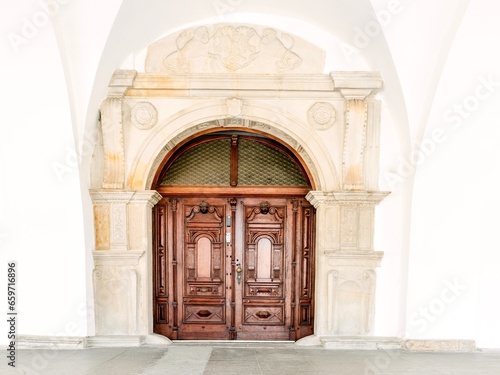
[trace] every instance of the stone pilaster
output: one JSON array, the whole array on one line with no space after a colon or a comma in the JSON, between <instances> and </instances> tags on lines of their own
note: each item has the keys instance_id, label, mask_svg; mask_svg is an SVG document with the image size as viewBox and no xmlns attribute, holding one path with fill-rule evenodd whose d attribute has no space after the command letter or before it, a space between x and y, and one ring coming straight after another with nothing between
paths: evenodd
<instances>
[{"instance_id":1,"label":"stone pilaster","mask_svg":"<svg viewBox=\"0 0 500 375\"><path fill-rule=\"evenodd\" d=\"M388 193L380 192L331 192L311 191L306 197L317 209L316 248L317 259L316 280L316 301L324 301L317 304L315 319L315 334L320 337L369 335L372 331L373 326L376 274L375 270L380 264L383 253L373 250L374 208Z\"/></svg>"},{"instance_id":2,"label":"stone pilaster","mask_svg":"<svg viewBox=\"0 0 500 375\"><path fill-rule=\"evenodd\" d=\"M137 75L135 71L116 70L110 82L108 96L101 105L100 110L100 122L102 135L104 154L104 171L102 184L102 188L107 189L123 189L125 180L125 151L123 131L123 99L126 91L133 83Z\"/></svg>"},{"instance_id":3,"label":"stone pilaster","mask_svg":"<svg viewBox=\"0 0 500 375\"><path fill-rule=\"evenodd\" d=\"M335 89L339 91L344 98L345 106L345 116L342 165L342 189L346 191L378 191L378 186L380 114L380 102L375 99L375 94L382 86L382 81L379 73L343 72L332 72L331 76L333 80Z\"/></svg>"},{"instance_id":4,"label":"stone pilaster","mask_svg":"<svg viewBox=\"0 0 500 375\"><path fill-rule=\"evenodd\" d=\"M151 301L152 289L150 277L151 260L152 228L151 209L162 197L157 191L124 191L94 190L90 192L94 205L96 240L94 255L94 292L97 335L148 335L152 329L152 305Z\"/></svg>"}]
</instances>

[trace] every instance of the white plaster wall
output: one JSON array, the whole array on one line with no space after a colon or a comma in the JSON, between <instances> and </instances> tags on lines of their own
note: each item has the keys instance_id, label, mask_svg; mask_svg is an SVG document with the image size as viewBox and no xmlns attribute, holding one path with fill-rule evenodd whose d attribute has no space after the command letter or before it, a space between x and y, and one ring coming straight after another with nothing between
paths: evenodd
<instances>
[{"instance_id":1,"label":"white plaster wall","mask_svg":"<svg viewBox=\"0 0 500 375\"><path fill-rule=\"evenodd\" d=\"M106 94L106 87L114 69L123 66L140 70L141 52L149 43L174 30L208 22L234 22L263 23L315 41L327 50L327 66L333 70L356 69L380 70L384 80L380 190L394 191L377 209L375 249L385 251L377 286L376 335L418 338L452 338L475 339L479 346L500 347L500 328L497 322L499 308L495 297L500 286L496 240L498 200L492 192L499 178L495 162L499 160L496 144L498 137L498 95L496 91L456 129L445 133L447 137L418 170L415 180L410 174L395 184L391 178L405 172L401 160L409 156L416 142L425 139L437 128L449 129L451 124L442 119L443 113L473 93L480 77L500 78L497 42L499 8L491 0L459 1L362 0L354 6L346 2L320 0L298 1L231 0L164 2L65 0L54 15L55 33L50 25L45 26L15 53L7 39L2 37L2 65L4 74L2 96L8 102L0 130L0 280L4 280L6 259L19 260L20 286L21 333L49 335L64 331L73 321L78 328L71 335L93 334L93 316L88 321L74 309L92 300L90 251L93 243L92 208L88 195L90 154L99 106ZM456 276L468 287L437 319L420 332L423 323L412 324L412 316L421 307L427 307ZM41 8L37 0L15 5L2 3L2 35L21 32L24 16L30 19ZM61 182L51 169L51 162L67 163L66 159L75 148L79 150L80 164L69 169ZM372 35L363 39L359 30L372 30ZM382 24L379 32L374 23L377 13ZM5 301L4 288L0 288L0 301ZM54 263L61 274L53 272Z\"/></svg>"},{"instance_id":2,"label":"white plaster wall","mask_svg":"<svg viewBox=\"0 0 500 375\"><path fill-rule=\"evenodd\" d=\"M500 30L496 17L500 14L500 7L496 2L481 1L470 3L443 67L425 129L421 149L427 150L415 178L411 228L407 336L414 338L449 338L476 339L478 347L499 347L500 325L497 318L500 311L500 304L497 297L500 284L498 272L500 261L497 233L500 222L498 216L500 202L495 193L500 177L498 162L500 158L499 143L500 139L498 105L500 98L500 51L494 47Z\"/></svg>"},{"instance_id":3,"label":"white plaster wall","mask_svg":"<svg viewBox=\"0 0 500 375\"><path fill-rule=\"evenodd\" d=\"M13 6L2 3L1 27L2 105L2 118L0 129L0 272L1 281L0 298L6 312L7 261L17 261L17 333L35 335L82 336L87 333L85 249L82 201L78 163L76 156L71 114L64 72L53 29L48 17L36 1L26 1ZM25 39L15 49L9 42L9 32ZM5 334L0 335L0 346L7 343L6 319L2 319Z\"/></svg>"}]
</instances>

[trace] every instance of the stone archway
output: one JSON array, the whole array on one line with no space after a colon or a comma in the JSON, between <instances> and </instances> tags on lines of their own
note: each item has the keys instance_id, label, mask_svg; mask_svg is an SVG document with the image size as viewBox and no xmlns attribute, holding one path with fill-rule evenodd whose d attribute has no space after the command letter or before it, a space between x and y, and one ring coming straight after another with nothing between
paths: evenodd
<instances>
[{"instance_id":1,"label":"stone archway","mask_svg":"<svg viewBox=\"0 0 500 375\"><path fill-rule=\"evenodd\" d=\"M156 332L173 339L184 339L295 340L313 334L314 281L314 243L313 239L315 211L304 197L311 189L311 175L292 151L280 142L266 136L261 132L250 132L241 128L223 127L199 134L168 155L155 180L154 187L164 196L154 209L153 281L154 285L154 328ZM207 241L203 246L198 244L199 238ZM206 207L203 212L200 201Z\"/></svg>"},{"instance_id":2,"label":"stone archway","mask_svg":"<svg viewBox=\"0 0 500 375\"><path fill-rule=\"evenodd\" d=\"M309 192L306 198L317 208L316 245L316 296L314 342L341 335L364 336L372 332L373 325L376 271L383 254L373 250L374 207L388 194L378 191L378 162L380 106L375 94L382 85L381 76L372 72L335 72L328 75L321 73L324 52L295 36L293 46L286 45L285 37L277 30L249 25L211 25L204 28L194 28L163 39L150 46L144 74L131 71L116 71L111 80L109 93L101 107L102 147L97 147L94 159L91 195L93 200L96 233L94 283L97 340L139 343L152 337L151 234L151 209L162 196L150 188L154 176L166 154L195 134L217 127L259 128L294 149L312 174L316 190ZM232 65L230 51L223 48L253 50L256 55L244 53L241 57L245 63ZM222 48L219 58L214 58L211 48ZM228 42L223 45L217 44L217 34ZM201 49L192 50L186 46L201 43ZM250 39L238 38L243 31ZM350 309L356 309L356 314L349 314Z\"/></svg>"}]
</instances>

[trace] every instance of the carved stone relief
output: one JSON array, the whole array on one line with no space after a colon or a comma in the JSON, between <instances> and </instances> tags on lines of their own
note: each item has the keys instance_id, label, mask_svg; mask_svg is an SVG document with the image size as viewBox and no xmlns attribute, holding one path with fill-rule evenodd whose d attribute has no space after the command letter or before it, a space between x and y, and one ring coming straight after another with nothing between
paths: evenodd
<instances>
[{"instance_id":1,"label":"carved stone relief","mask_svg":"<svg viewBox=\"0 0 500 375\"><path fill-rule=\"evenodd\" d=\"M158 118L158 114L156 109L151 103L147 102L137 102L131 110L131 121L134 126L138 129L143 130L147 130L153 128L157 124Z\"/></svg>"},{"instance_id":2,"label":"carved stone relief","mask_svg":"<svg viewBox=\"0 0 500 375\"><path fill-rule=\"evenodd\" d=\"M136 330L136 323L135 321L137 314L131 312L135 310L136 303L137 277L136 270L117 266L110 266L104 267L98 266L94 271L95 302L96 304L96 330L101 334L134 334ZM113 310L113 314L108 313Z\"/></svg>"},{"instance_id":3,"label":"carved stone relief","mask_svg":"<svg viewBox=\"0 0 500 375\"><path fill-rule=\"evenodd\" d=\"M306 197L314 206L317 210L318 266L317 278L327 282L318 284L318 298L325 298L326 306L318 308L316 318L321 321L316 328L316 334L328 336L334 335L349 336L371 334L373 326L375 286L376 278L375 270L380 264L383 253L373 250L373 224L374 206L385 197L388 193L347 192L331 193L315 191L310 191Z\"/></svg>"},{"instance_id":4,"label":"carved stone relief","mask_svg":"<svg viewBox=\"0 0 500 375\"><path fill-rule=\"evenodd\" d=\"M357 247L358 231L358 210L354 207L342 207L341 212L341 247Z\"/></svg>"},{"instance_id":5,"label":"carved stone relief","mask_svg":"<svg viewBox=\"0 0 500 375\"><path fill-rule=\"evenodd\" d=\"M321 68L324 63L324 52L299 38L274 29L251 25L218 24L187 29L173 36L167 37L156 42L150 46L146 62L146 72L153 73L185 74L190 73L264 72L282 74L309 71L321 72Z\"/></svg>"},{"instance_id":6,"label":"carved stone relief","mask_svg":"<svg viewBox=\"0 0 500 375\"><path fill-rule=\"evenodd\" d=\"M127 246L126 239L126 205L111 205L111 220L112 224L111 231L111 238L112 246Z\"/></svg>"},{"instance_id":7,"label":"carved stone relief","mask_svg":"<svg viewBox=\"0 0 500 375\"><path fill-rule=\"evenodd\" d=\"M373 269L369 269L357 267L340 267L330 271L328 275L328 329L330 334L345 336L360 335L369 334L372 328L371 321L373 313L373 302L375 282L375 273Z\"/></svg>"},{"instance_id":8,"label":"carved stone relief","mask_svg":"<svg viewBox=\"0 0 500 375\"><path fill-rule=\"evenodd\" d=\"M316 130L324 130L328 129L335 123L336 117L336 112L334 108L331 104L323 102L318 102L311 106L308 112L307 116L309 124Z\"/></svg>"},{"instance_id":9,"label":"carved stone relief","mask_svg":"<svg viewBox=\"0 0 500 375\"><path fill-rule=\"evenodd\" d=\"M116 94L123 97L108 97L102 105L103 130L112 130L104 135L104 189L93 193L96 229L96 250L111 250L94 252L97 334L133 334L139 331L148 333L151 316L150 306L151 298L148 248L151 244L151 215L148 209L162 197L152 191L133 208L135 196L141 191L124 192L124 160L140 150L147 155L128 171L127 180L136 170L140 171L140 183L131 186L150 187L155 174L168 152L193 135L214 128L233 127L259 130L285 142L301 157L315 181L321 181L324 191L310 192L307 197L317 210L316 223L316 281L315 334L324 337L334 335L362 335L371 333L375 287L375 270L380 264L382 253L373 251L374 206L387 195L376 191L377 172L378 132L380 106L372 103L374 96L366 97L382 86L379 73L341 72L323 75L325 53L301 39L273 29L260 26L219 24L191 28L159 40L149 47L144 74L138 76L139 83L133 84L135 74L122 72L115 77ZM192 111L185 122L162 128L154 142L141 144L138 137L124 146L122 126L124 97L132 107L126 114L137 129L150 129L158 123L158 112L150 102L136 100L139 94L152 98L167 120L167 105L172 113L203 105L205 96L197 96L201 91L216 103L215 110ZM329 164L317 155L327 155L332 142L321 143L309 138L306 134L321 137L310 129L320 130L333 129L340 149ZM287 124L288 104L270 104L281 98L300 98L303 106L292 111L298 119ZM334 183L320 175L327 183L320 180L318 171L333 170L341 163L345 169ZM195 80L201 89L195 94L189 90L178 90L179 81L187 89ZM135 131L150 142L154 134ZM174 99L181 99L191 104L181 108ZM326 149L325 153L315 153L313 144ZM318 75L315 82L305 84L302 80ZM265 77L257 86L254 77ZM163 91L154 86L161 82L165 86ZM134 94L128 89L131 85L138 90ZM366 184L368 172L372 182ZM174 198L171 209L177 209ZM261 107L275 112L268 114ZM128 261L131 256L141 260ZM147 182L144 174L148 170Z\"/></svg>"}]
</instances>

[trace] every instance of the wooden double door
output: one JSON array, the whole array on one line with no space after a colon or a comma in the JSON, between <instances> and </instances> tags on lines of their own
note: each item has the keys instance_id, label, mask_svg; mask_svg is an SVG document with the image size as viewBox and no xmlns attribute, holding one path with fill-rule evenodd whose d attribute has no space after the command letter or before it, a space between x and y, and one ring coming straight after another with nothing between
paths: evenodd
<instances>
[{"instance_id":1,"label":"wooden double door","mask_svg":"<svg viewBox=\"0 0 500 375\"><path fill-rule=\"evenodd\" d=\"M314 209L304 198L274 197L244 197L232 198L210 197L164 197L154 209L154 247L153 258L154 290L154 331L173 339L295 340L313 333L314 237Z\"/></svg>"}]
</instances>

